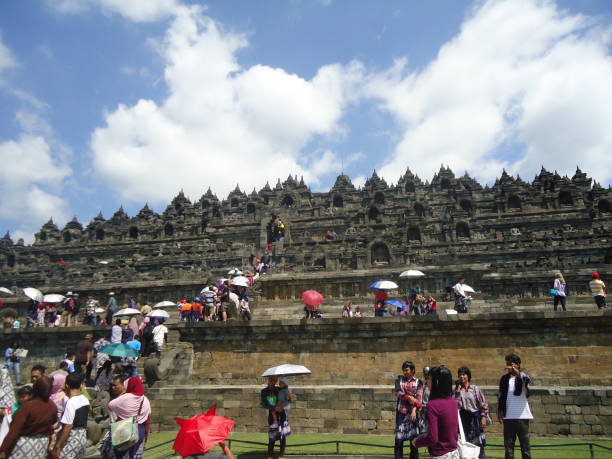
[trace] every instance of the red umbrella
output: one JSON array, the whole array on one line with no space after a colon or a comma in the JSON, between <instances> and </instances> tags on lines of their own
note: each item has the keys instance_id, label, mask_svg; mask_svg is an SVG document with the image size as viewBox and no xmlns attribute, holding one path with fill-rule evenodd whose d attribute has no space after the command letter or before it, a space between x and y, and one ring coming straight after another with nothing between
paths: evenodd
<instances>
[{"instance_id":1,"label":"red umbrella","mask_svg":"<svg viewBox=\"0 0 612 459\"><path fill-rule=\"evenodd\" d=\"M302 293L301 297L303 302L308 306L313 307L317 307L322 304L324 299L323 295L318 292L314 290L307 290Z\"/></svg>"},{"instance_id":2,"label":"red umbrella","mask_svg":"<svg viewBox=\"0 0 612 459\"><path fill-rule=\"evenodd\" d=\"M175 418L175 421L181 426L174 443L173 448L180 456L184 457L194 455L204 454L216 445L224 441L229 435L235 423L235 421L229 419L215 414L216 406L214 404L206 414L199 414L189 419Z\"/></svg>"}]
</instances>

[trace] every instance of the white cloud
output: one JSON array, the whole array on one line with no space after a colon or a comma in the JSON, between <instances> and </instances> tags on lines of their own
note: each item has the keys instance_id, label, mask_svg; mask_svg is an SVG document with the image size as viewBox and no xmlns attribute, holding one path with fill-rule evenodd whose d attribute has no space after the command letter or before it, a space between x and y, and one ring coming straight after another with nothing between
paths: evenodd
<instances>
[{"instance_id":1,"label":"white cloud","mask_svg":"<svg viewBox=\"0 0 612 459\"><path fill-rule=\"evenodd\" d=\"M136 22L149 22L161 20L174 15L177 10L180 6L180 2L176 0L67 0L47 0L47 6L54 11L63 14L80 14L86 12L92 7L97 7L107 14L118 14L129 20Z\"/></svg>"},{"instance_id":2,"label":"white cloud","mask_svg":"<svg viewBox=\"0 0 612 459\"><path fill-rule=\"evenodd\" d=\"M68 166L59 164L53 157L50 146L42 136L24 133L18 139L0 142L0 163L4 165L0 170L0 217L15 222L21 232L30 234L43 222L52 215L56 221L65 222L68 216L68 207L65 201L58 196L61 185L71 172Z\"/></svg>"},{"instance_id":3,"label":"white cloud","mask_svg":"<svg viewBox=\"0 0 612 459\"><path fill-rule=\"evenodd\" d=\"M3 73L17 66L17 62L10 50L3 42L0 35L0 81L2 78Z\"/></svg>"},{"instance_id":4,"label":"white cloud","mask_svg":"<svg viewBox=\"0 0 612 459\"><path fill-rule=\"evenodd\" d=\"M429 178L443 162L458 172L466 170L487 181L499 175L502 167L529 178L539 170L540 163L571 175L577 164L603 182L612 181L612 131L608 128L612 115L612 61L609 51L611 32L589 19L560 10L550 1L528 0L495 0L480 4L466 20L457 36L441 48L436 59L420 71L406 73L407 61L401 58L386 72L371 75L363 93L378 100L382 108L394 115L403 135L392 156L378 172L394 182L407 166ZM517 157L506 157L504 146L519 144L524 152Z\"/></svg>"},{"instance_id":5,"label":"white cloud","mask_svg":"<svg viewBox=\"0 0 612 459\"><path fill-rule=\"evenodd\" d=\"M359 64L323 66L310 81L277 68L260 65L242 69L235 54L249 44L244 36L224 31L220 25L204 15L200 7L181 7L173 21L161 46L162 55L166 61L165 78L168 89L168 98L160 103L142 99L132 106L122 105L105 116L106 125L95 130L91 142L95 170L123 201L164 203L182 187L189 196L199 197L209 185L222 196L239 183L242 189L249 189L291 174L303 175L306 181L315 182L324 171L319 167L312 168L308 162L317 164L317 156L304 151L311 140L337 134L345 107L354 97L354 86L360 79L362 70Z\"/></svg>"}]
</instances>

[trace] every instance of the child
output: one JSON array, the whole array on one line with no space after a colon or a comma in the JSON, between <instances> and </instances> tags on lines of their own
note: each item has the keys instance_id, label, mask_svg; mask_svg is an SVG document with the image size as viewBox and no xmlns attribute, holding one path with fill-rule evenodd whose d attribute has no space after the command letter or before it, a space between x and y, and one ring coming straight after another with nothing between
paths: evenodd
<instances>
[{"instance_id":1,"label":"child","mask_svg":"<svg viewBox=\"0 0 612 459\"><path fill-rule=\"evenodd\" d=\"M74 351L69 350L66 354L66 358L62 361L67 363L67 369L68 373L71 373L75 371L74 363L75 355Z\"/></svg>"},{"instance_id":2,"label":"child","mask_svg":"<svg viewBox=\"0 0 612 459\"><path fill-rule=\"evenodd\" d=\"M273 422L270 428L278 428L278 414L284 412L286 413L290 408L290 404L291 396L289 392L286 378L282 377L279 380L279 389L277 398L277 402L275 408L272 412L272 416Z\"/></svg>"},{"instance_id":3,"label":"child","mask_svg":"<svg viewBox=\"0 0 612 459\"><path fill-rule=\"evenodd\" d=\"M359 318L363 317L362 316L362 314L359 306L357 306L355 310L354 317Z\"/></svg>"}]
</instances>

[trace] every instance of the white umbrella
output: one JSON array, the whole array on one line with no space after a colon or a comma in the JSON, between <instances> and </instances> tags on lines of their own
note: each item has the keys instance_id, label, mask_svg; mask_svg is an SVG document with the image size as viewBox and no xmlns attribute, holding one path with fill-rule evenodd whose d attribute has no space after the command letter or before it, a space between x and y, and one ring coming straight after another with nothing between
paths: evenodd
<instances>
[{"instance_id":1,"label":"white umbrella","mask_svg":"<svg viewBox=\"0 0 612 459\"><path fill-rule=\"evenodd\" d=\"M152 307L155 308L174 307L178 306L176 304L176 303L169 301L162 301L157 303Z\"/></svg>"},{"instance_id":2,"label":"white umbrella","mask_svg":"<svg viewBox=\"0 0 612 459\"><path fill-rule=\"evenodd\" d=\"M408 270L403 272L398 276L400 277L415 278L425 276L425 273L422 272L418 270Z\"/></svg>"},{"instance_id":3,"label":"white umbrella","mask_svg":"<svg viewBox=\"0 0 612 459\"><path fill-rule=\"evenodd\" d=\"M64 296L60 294L47 294L43 296L43 301L47 303L60 303L65 300L65 296Z\"/></svg>"},{"instance_id":4,"label":"white umbrella","mask_svg":"<svg viewBox=\"0 0 612 459\"><path fill-rule=\"evenodd\" d=\"M475 290L473 288L466 284L463 284L463 288L464 292L473 293L475 293Z\"/></svg>"},{"instance_id":5,"label":"white umbrella","mask_svg":"<svg viewBox=\"0 0 612 459\"><path fill-rule=\"evenodd\" d=\"M137 309L133 308L132 308L124 308L114 313L114 316L124 316L137 315L142 313Z\"/></svg>"},{"instance_id":6,"label":"white umbrella","mask_svg":"<svg viewBox=\"0 0 612 459\"><path fill-rule=\"evenodd\" d=\"M166 319L170 317L169 313L162 309L157 309L151 312L152 313L147 314L148 317L157 318L164 318Z\"/></svg>"},{"instance_id":7,"label":"white umbrella","mask_svg":"<svg viewBox=\"0 0 612 459\"><path fill-rule=\"evenodd\" d=\"M98 308L96 308L94 309L95 313L101 313L105 312L105 309L100 307Z\"/></svg>"},{"instance_id":8,"label":"white umbrella","mask_svg":"<svg viewBox=\"0 0 612 459\"><path fill-rule=\"evenodd\" d=\"M109 264L109 261L100 261L97 263L102 264Z\"/></svg>"},{"instance_id":9,"label":"white umbrella","mask_svg":"<svg viewBox=\"0 0 612 459\"><path fill-rule=\"evenodd\" d=\"M452 309L446 309L445 311L447 315L456 315L459 313L456 310Z\"/></svg>"},{"instance_id":10,"label":"white umbrella","mask_svg":"<svg viewBox=\"0 0 612 459\"><path fill-rule=\"evenodd\" d=\"M398 285L394 282L386 280L378 280L380 281L376 281L369 286L370 289L377 290L390 290L399 289Z\"/></svg>"},{"instance_id":11,"label":"white umbrella","mask_svg":"<svg viewBox=\"0 0 612 459\"><path fill-rule=\"evenodd\" d=\"M247 287L249 286L247 278L243 276L239 276L232 279L232 284L236 286L240 286Z\"/></svg>"},{"instance_id":12,"label":"white umbrella","mask_svg":"<svg viewBox=\"0 0 612 459\"><path fill-rule=\"evenodd\" d=\"M23 292L25 296L35 301L42 302L44 298L44 297L41 291L35 288L28 287L23 289Z\"/></svg>"},{"instance_id":13,"label":"white umbrella","mask_svg":"<svg viewBox=\"0 0 612 459\"><path fill-rule=\"evenodd\" d=\"M13 292L7 288L3 287L0 287L0 293L3 293L9 295L13 295Z\"/></svg>"},{"instance_id":14,"label":"white umbrella","mask_svg":"<svg viewBox=\"0 0 612 459\"><path fill-rule=\"evenodd\" d=\"M235 276L239 276L243 274L243 272L236 268L234 268L229 271L228 270L228 275Z\"/></svg>"},{"instance_id":15,"label":"white umbrella","mask_svg":"<svg viewBox=\"0 0 612 459\"><path fill-rule=\"evenodd\" d=\"M312 374L310 370L304 366L300 365L288 364L283 364L281 365L275 366L267 369L261 376L263 377L270 376L292 376Z\"/></svg>"}]
</instances>

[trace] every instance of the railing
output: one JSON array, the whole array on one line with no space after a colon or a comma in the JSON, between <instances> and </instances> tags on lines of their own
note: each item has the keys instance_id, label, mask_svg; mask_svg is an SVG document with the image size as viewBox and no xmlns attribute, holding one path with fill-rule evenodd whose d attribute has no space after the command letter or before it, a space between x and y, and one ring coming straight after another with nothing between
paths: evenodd
<instances>
[{"instance_id":1,"label":"railing","mask_svg":"<svg viewBox=\"0 0 612 459\"><path fill-rule=\"evenodd\" d=\"M341 455L341 445L351 445L389 449L393 450L394 446L341 440L330 440L326 441L305 443L286 445L286 449L301 447L335 444L335 455ZM587 446L589 450L590 458L596 459L595 452L597 448L607 451L612 451L611 447L606 446L590 442L574 442L576 443L556 444L541 444L531 445L531 449L548 448L558 448L582 446ZM254 445L258 445L267 448L267 443L254 441L241 440L228 438L226 441L231 450L232 443L236 443ZM149 452L160 447L173 443L173 439L145 448L145 452ZM487 444L486 448L504 448L503 444Z\"/></svg>"}]
</instances>

